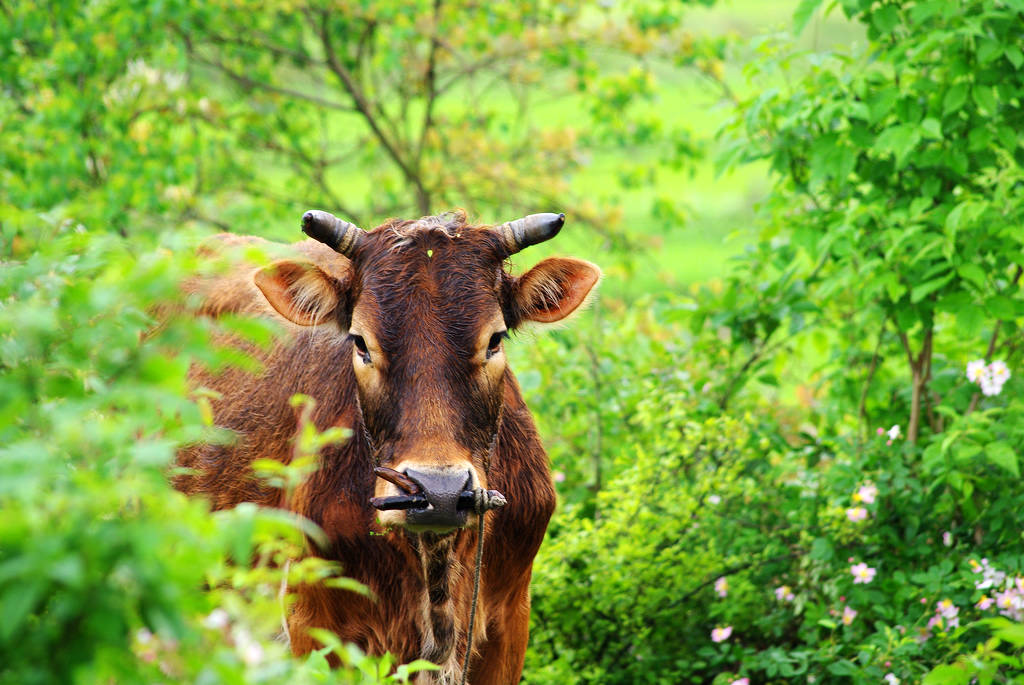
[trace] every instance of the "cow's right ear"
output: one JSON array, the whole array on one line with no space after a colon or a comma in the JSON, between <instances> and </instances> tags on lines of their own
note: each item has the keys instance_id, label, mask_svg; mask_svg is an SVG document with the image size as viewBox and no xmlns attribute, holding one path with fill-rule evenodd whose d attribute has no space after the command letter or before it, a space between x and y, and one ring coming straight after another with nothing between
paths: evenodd
<instances>
[{"instance_id":1,"label":"cow's right ear","mask_svg":"<svg viewBox=\"0 0 1024 685\"><path fill-rule=\"evenodd\" d=\"M344 285L310 261L286 259L277 261L257 271L254 276L254 282L274 309L287 319L301 326L313 326L329 320L344 303Z\"/></svg>"}]
</instances>

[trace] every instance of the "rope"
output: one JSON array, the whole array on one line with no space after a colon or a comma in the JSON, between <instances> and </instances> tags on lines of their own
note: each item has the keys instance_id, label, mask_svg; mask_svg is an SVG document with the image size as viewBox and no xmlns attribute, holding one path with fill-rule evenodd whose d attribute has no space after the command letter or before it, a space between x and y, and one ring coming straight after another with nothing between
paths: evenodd
<instances>
[{"instance_id":1,"label":"rope","mask_svg":"<svg viewBox=\"0 0 1024 685\"><path fill-rule=\"evenodd\" d=\"M484 529L484 516L487 511L494 506L492 498L487 491L478 487L474 492L475 498L475 510L478 516L478 537L476 547L476 555L473 593L468 627L466 652L463 664L460 685L466 685L471 654L475 620L479 595L483 553ZM501 498L504 505L504 498Z\"/></svg>"},{"instance_id":2,"label":"rope","mask_svg":"<svg viewBox=\"0 0 1024 685\"><path fill-rule=\"evenodd\" d=\"M287 559L282 573L282 577L278 595L279 604L281 612L281 622L283 633L287 646L290 650L292 644L288 621L286 606L286 600L288 588L288 576L290 569L291 559Z\"/></svg>"}]
</instances>

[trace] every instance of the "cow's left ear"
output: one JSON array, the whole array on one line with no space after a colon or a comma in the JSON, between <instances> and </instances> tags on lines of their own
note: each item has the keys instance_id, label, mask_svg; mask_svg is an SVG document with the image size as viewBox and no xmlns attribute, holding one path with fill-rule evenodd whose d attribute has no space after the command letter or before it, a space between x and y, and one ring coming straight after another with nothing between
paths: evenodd
<instances>
[{"instance_id":1,"label":"cow's left ear","mask_svg":"<svg viewBox=\"0 0 1024 685\"><path fill-rule=\"evenodd\" d=\"M601 270L594 264L574 258L549 258L542 261L513 282L511 307L514 323L509 324L515 326L523 322L553 323L562 320L578 309L585 301L601 277Z\"/></svg>"},{"instance_id":2,"label":"cow's left ear","mask_svg":"<svg viewBox=\"0 0 1024 685\"><path fill-rule=\"evenodd\" d=\"M299 325L310 326L322 323L339 313L338 309L345 306L345 285L329 275L313 263L303 260L286 259L277 261L257 271L254 275L254 282L274 309L287 319Z\"/></svg>"}]
</instances>

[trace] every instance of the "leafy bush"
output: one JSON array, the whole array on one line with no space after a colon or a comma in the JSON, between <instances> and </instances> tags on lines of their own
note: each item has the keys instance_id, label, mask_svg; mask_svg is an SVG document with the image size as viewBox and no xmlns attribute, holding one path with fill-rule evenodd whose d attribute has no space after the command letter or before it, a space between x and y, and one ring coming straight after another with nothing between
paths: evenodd
<instances>
[{"instance_id":1,"label":"leafy bush","mask_svg":"<svg viewBox=\"0 0 1024 685\"><path fill-rule=\"evenodd\" d=\"M177 444L211 436L209 421L186 387L186 372L192 358L214 365L238 361L232 352L209 345L209 322L176 319L154 305L175 299L182 277L197 268L181 240L137 256L137 241L70 231L24 261L0 268L0 361L4 419L0 425L0 597L0 683L139 682L381 682L393 668L390 660L369 659L335 640L305 661L293 661L284 643L272 641L289 601L281 585L321 581L352 586L318 558L285 565L302 554L305 536L319 531L283 513L248 506L211 516L205 503L172 491L167 478ZM349 667L331 673L325 657L330 651ZM392 679L403 683L419 664L396 669ZM319 438L313 431L299 448L315 453Z\"/></svg>"},{"instance_id":2,"label":"leafy bush","mask_svg":"<svg viewBox=\"0 0 1024 685\"><path fill-rule=\"evenodd\" d=\"M800 57L767 42L760 46L767 57L749 66L763 88L741 105L723 153L723 164L766 159L776 177L760 238L721 283L703 285L691 306L665 304L638 335L635 314L595 327L592 341L615 340L589 353L626 361L627 378L609 389L592 382L590 407L609 407L588 417L621 438L603 457L609 477L597 495L568 486L569 507L553 529L537 572L531 681L599 682L866 681L1007 681L1019 676L1019 624L989 618L998 612L1015 623L1024 618L1024 547L1016 513L1024 504L1018 456L1023 448L1020 384L1022 217L1018 102L1024 91L1020 38L1024 9L1017 3L873 2L838 2L848 17L864 25L870 42L864 54L807 55L800 78L791 78ZM588 441L580 435L574 444L552 450L557 465L573 476ZM566 354L544 384L583 373L592 363ZM729 456L718 469L707 469L706 442ZM570 400L548 390L545 401L557 412ZM801 21L820 3L803 2ZM721 505L703 506L712 491Z\"/></svg>"}]
</instances>

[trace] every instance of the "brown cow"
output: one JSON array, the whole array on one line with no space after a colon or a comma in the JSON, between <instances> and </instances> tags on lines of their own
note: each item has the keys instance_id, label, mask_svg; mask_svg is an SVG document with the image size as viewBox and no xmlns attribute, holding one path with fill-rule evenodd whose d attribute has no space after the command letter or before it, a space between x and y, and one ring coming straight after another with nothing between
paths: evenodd
<instances>
[{"instance_id":1,"label":"brown cow","mask_svg":"<svg viewBox=\"0 0 1024 685\"><path fill-rule=\"evenodd\" d=\"M288 623L294 652L305 653L316 647L305 628L326 628L374 655L389 651L403 662L423 657L443 667L435 682L454 682L461 676L473 587L478 515L463 508L469 492L498 491L508 506L485 515L483 570L469 673L474 684L519 682L527 642L531 567L555 504L548 461L502 348L508 332L530 322L555 323L578 309L601 277L597 266L569 257L545 259L519 278L508 274L503 265L511 254L557 234L563 215L534 215L495 227L468 226L462 212L410 221L392 220L367 233L318 210L304 215L303 230L314 238L292 246L301 258L282 259L262 269L245 269L196 289L204 295L203 313L211 317L227 312L282 316L292 323L289 337L264 356L263 374L193 372L193 380L222 394L214 406L216 423L237 433L233 445L198 445L182 451L178 463L195 470L176 482L183 491L208 495L217 509L248 501L289 508L321 525L331 544L317 553L340 562L346 574L369 586L376 600L322 587L302 587ZM342 425L354 431L348 443L322 449L319 468L289 501L251 476L251 462L257 458L290 459L297 421L288 399L299 392L318 400L313 419L319 429ZM418 501L414 508L374 510L374 502ZM228 243L259 241L252 238L226 237Z\"/></svg>"}]
</instances>

